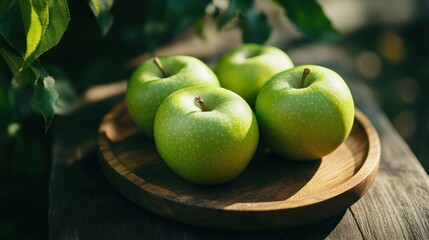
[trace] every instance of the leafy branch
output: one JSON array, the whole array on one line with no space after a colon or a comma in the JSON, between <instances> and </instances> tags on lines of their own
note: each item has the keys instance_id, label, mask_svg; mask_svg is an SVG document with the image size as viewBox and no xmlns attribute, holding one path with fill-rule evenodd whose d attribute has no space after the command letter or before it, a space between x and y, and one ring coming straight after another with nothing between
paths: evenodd
<instances>
[{"instance_id":1,"label":"leafy branch","mask_svg":"<svg viewBox=\"0 0 429 240\"><path fill-rule=\"evenodd\" d=\"M58 44L67 27L70 18L66 0L7 0L2 3L0 15L0 22L5 23L0 26L0 54L8 66L13 76L14 88L18 89L28 88L33 92L32 97L32 107L40 112L44 115L46 130L49 126L55 113L55 105L58 98L58 93L55 89L54 85L54 81L43 69L40 63L34 63L42 54L57 44Z\"/></svg>"},{"instance_id":2,"label":"leafy branch","mask_svg":"<svg viewBox=\"0 0 429 240\"><path fill-rule=\"evenodd\" d=\"M6 79L13 78L8 87L13 91L30 93L29 99L33 109L43 114L45 121L46 130L51 123L54 115L58 110L59 94L56 87L54 78L46 71L39 57L59 43L68 27L70 19L70 15L67 0L0 0L0 79ZM206 0L150 0L140 3L148 8L143 16L134 17L130 21L127 16L114 16L126 25L118 28L111 34L107 35L112 28L114 20L111 10L115 0L86 0L94 15L101 35L107 40L116 39L112 42L121 43L119 39L126 39L127 44L123 43L122 52L128 53L137 51L154 50L164 43L191 27L201 23L207 9L215 8L214 14L219 29L235 24L241 29L243 42L264 43L271 34L271 27L268 21L267 13L260 11L255 5L255 0L231 0L223 8L216 5L218 1ZM323 10L316 0L271 0L276 4L284 9L284 14L306 35L314 38L331 40L340 36L323 12ZM137 48L129 47L131 43L135 43ZM146 50L141 46L141 41L145 43ZM124 2L117 2L118 5L125 6ZM73 46L77 52L81 46ZM118 30L126 28L127 32ZM139 38L134 40L130 36Z\"/></svg>"}]
</instances>

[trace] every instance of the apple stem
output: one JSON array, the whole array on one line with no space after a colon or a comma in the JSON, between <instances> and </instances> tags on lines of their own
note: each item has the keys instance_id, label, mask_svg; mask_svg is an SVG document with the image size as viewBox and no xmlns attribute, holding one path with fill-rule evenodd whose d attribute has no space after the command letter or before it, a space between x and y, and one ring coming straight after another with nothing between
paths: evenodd
<instances>
[{"instance_id":1,"label":"apple stem","mask_svg":"<svg viewBox=\"0 0 429 240\"><path fill-rule=\"evenodd\" d=\"M158 57L154 57L153 60L153 61L156 65L164 77L168 77L167 76L166 72L165 72L162 64Z\"/></svg>"},{"instance_id":2,"label":"apple stem","mask_svg":"<svg viewBox=\"0 0 429 240\"><path fill-rule=\"evenodd\" d=\"M305 79L310 73L310 69L306 68L303 70L303 72L300 83L300 88L304 88L304 83Z\"/></svg>"},{"instance_id":3,"label":"apple stem","mask_svg":"<svg viewBox=\"0 0 429 240\"><path fill-rule=\"evenodd\" d=\"M206 111L205 101L204 100L201 96L197 96L196 98L195 96L195 101L196 101L200 104L201 108L202 113L203 112Z\"/></svg>"}]
</instances>

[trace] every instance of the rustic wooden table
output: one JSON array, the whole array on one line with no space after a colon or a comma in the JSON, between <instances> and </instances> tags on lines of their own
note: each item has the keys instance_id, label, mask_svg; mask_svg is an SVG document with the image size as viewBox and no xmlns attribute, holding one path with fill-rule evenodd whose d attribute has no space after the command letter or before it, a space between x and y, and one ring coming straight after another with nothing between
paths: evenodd
<instances>
[{"instance_id":1,"label":"rustic wooden table","mask_svg":"<svg viewBox=\"0 0 429 240\"><path fill-rule=\"evenodd\" d=\"M366 195L344 212L320 222L294 228L265 232L235 232L204 229L178 223L154 214L138 206L124 197L108 182L99 165L96 139L98 126L104 114L122 98L120 94L112 98L85 104L72 114L64 117L56 117L53 129L53 154L52 173L50 183L49 225L50 239L326 239L429 239L429 177L410 149L375 103L368 88L361 81L356 80L342 57L318 58L302 58L304 51L314 52L315 48L310 46L291 54L299 62L317 63L333 68L346 78L352 91L357 107L365 113L376 128L380 138L382 150L380 168L374 183ZM124 88L124 84L105 86L100 90L117 87L119 92ZM326 46L324 51L336 54L332 46Z\"/></svg>"}]
</instances>

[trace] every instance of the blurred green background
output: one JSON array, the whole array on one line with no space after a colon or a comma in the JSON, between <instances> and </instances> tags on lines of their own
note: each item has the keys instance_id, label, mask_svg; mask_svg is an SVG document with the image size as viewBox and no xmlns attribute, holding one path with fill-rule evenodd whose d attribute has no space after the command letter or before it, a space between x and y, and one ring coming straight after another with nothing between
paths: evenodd
<instances>
[{"instance_id":1,"label":"blurred green background","mask_svg":"<svg viewBox=\"0 0 429 240\"><path fill-rule=\"evenodd\" d=\"M319 1L328 17L343 36L334 42L329 39L322 40L340 47L351 59L350 65L361 80L371 87L375 98L394 126L409 145L428 173L429 170L429 95L425 93L429 90L429 1L423 0L323 0ZM206 10L216 15L216 10L206 8L208 1L116 1L111 11L114 21L112 27L105 37L101 36L99 29L87 1L68 1L71 17L71 21L63 38L57 46L43 55L41 60L45 66L56 79L64 104L71 104L91 86L127 79L135 65L132 60L163 46L179 35L186 38L189 27L195 26L198 31L202 31L203 19L209 23L210 18L205 17ZM11 98L26 98L26 94L11 96L8 86L10 78L0 77L0 176L0 239L46 239L48 234L47 218L49 201L48 190L52 152L51 132L44 133L42 117L32 111L28 105L14 102L12 107ZM286 52L304 44L323 41L302 35L288 20L268 8L269 18L280 26L280 31L273 31L266 43L282 46ZM267 29L263 24L255 28L262 33ZM264 9L265 1L256 1L258 7ZM234 31L234 25L227 27L226 31ZM213 1L225 5L225 1ZM205 38L214 37L215 32Z\"/></svg>"}]
</instances>

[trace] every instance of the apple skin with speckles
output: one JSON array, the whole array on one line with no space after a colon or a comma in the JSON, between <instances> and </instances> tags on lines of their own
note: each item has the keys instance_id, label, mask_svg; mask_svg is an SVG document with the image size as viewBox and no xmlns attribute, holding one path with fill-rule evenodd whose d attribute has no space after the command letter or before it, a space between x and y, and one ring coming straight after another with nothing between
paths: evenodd
<instances>
[{"instance_id":1,"label":"apple skin with speckles","mask_svg":"<svg viewBox=\"0 0 429 240\"><path fill-rule=\"evenodd\" d=\"M162 65L167 76L164 76L153 60L149 59L142 63L133 73L128 83L126 93L126 100L130 114L137 125L147 137L153 139L153 127L155 114L159 106L166 97L177 90L187 87L196 86L211 86L220 87L219 81L213 71L204 63L196 58L189 56L164 56L159 58Z\"/></svg>"},{"instance_id":2,"label":"apple skin with speckles","mask_svg":"<svg viewBox=\"0 0 429 240\"><path fill-rule=\"evenodd\" d=\"M278 48L271 46L256 44L244 44L231 50L224 55L216 65L215 72L219 79L221 86L235 92L245 99L253 109L254 108L257 94L259 90L268 79L274 75L280 72L293 67L294 65L292 61L287 54Z\"/></svg>"},{"instance_id":3,"label":"apple skin with speckles","mask_svg":"<svg viewBox=\"0 0 429 240\"><path fill-rule=\"evenodd\" d=\"M354 102L350 91L344 80L336 72L324 67L313 65L301 65L277 74L268 80L260 90L257 97L255 112L259 125L262 139L272 151L285 158L296 160L312 160L319 159L332 152L343 143L350 133L354 120ZM301 81L305 67L310 70L301 86Z\"/></svg>"},{"instance_id":4,"label":"apple skin with speckles","mask_svg":"<svg viewBox=\"0 0 429 240\"><path fill-rule=\"evenodd\" d=\"M237 177L247 166L255 153L259 139L259 130L255 115L245 100L232 91L218 87L191 87L177 91L166 98L160 106L155 116L154 134L156 147L162 159L173 171L191 183L202 185L209 185L225 183ZM205 103L205 109L196 101L195 97L201 97Z\"/></svg>"}]
</instances>

